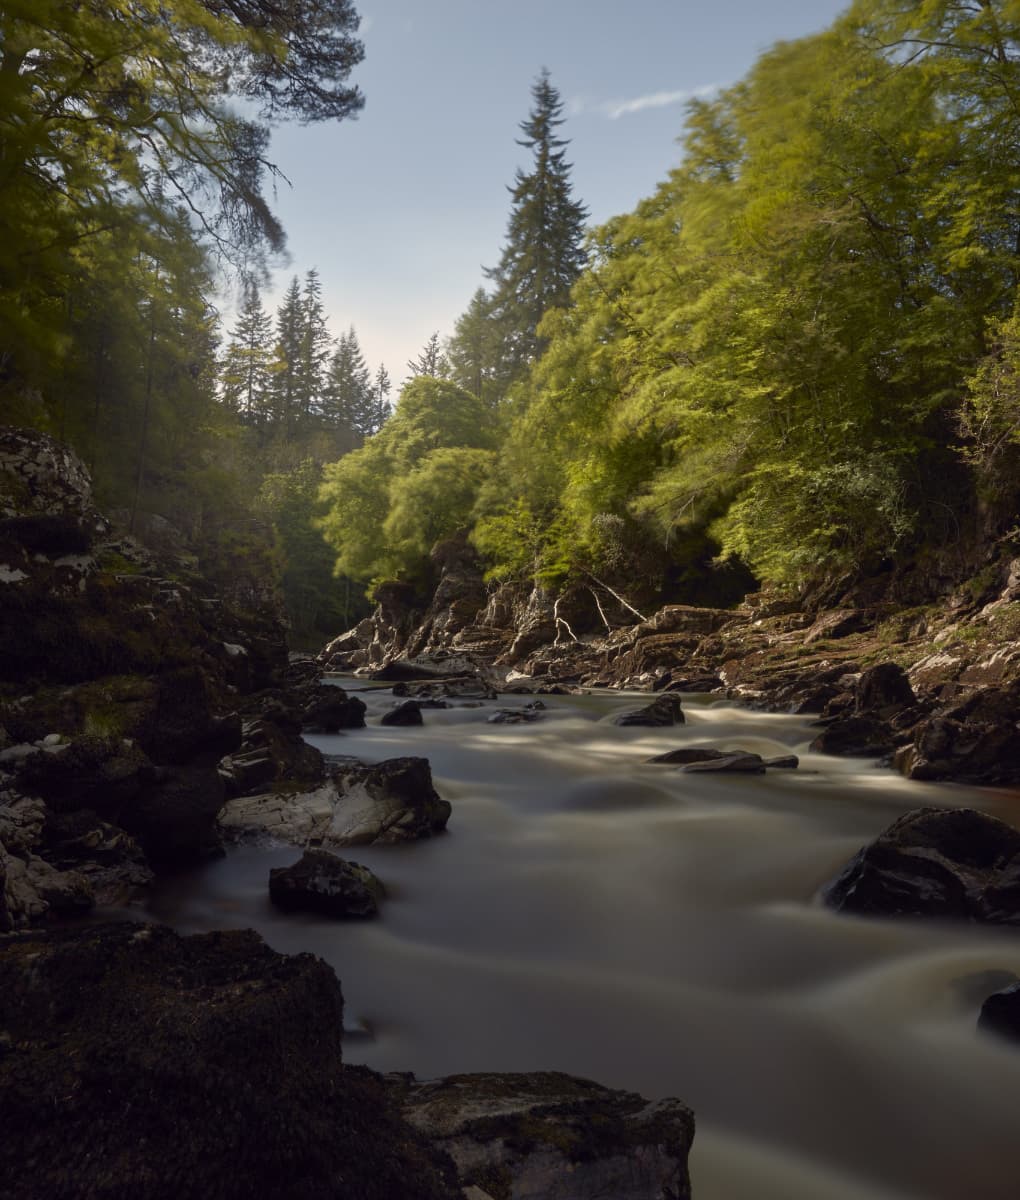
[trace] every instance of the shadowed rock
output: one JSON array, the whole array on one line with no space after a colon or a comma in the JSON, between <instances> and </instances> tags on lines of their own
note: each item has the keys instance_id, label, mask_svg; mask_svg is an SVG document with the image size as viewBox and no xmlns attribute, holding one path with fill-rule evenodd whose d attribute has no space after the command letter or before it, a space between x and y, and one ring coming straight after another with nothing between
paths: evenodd
<instances>
[{"instance_id":1,"label":"shadowed rock","mask_svg":"<svg viewBox=\"0 0 1020 1200\"><path fill-rule=\"evenodd\" d=\"M663 693L649 705L624 711L615 715L612 719L613 725L626 726L666 727L686 723L682 709L680 696L676 693Z\"/></svg>"},{"instance_id":2,"label":"shadowed rock","mask_svg":"<svg viewBox=\"0 0 1020 1200\"><path fill-rule=\"evenodd\" d=\"M299 861L292 866L270 870L269 893L274 904L283 909L318 912L328 916L361 918L375 916L378 912L378 903L384 893L383 886L368 868L321 850L306 850Z\"/></svg>"}]
</instances>

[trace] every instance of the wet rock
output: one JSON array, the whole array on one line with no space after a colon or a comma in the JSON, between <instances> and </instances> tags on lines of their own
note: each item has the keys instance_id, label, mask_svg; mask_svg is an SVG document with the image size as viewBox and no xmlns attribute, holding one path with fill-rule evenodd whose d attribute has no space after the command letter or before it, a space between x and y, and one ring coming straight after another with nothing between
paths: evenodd
<instances>
[{"instance_id":1,"label":"wet rock","mask_svg":"<svg viewBox=\"0 0 1020 1200\"><path fill-rule=\"evenodd\" d=\"M554 1200L602 1196L618 1200L689 1200L691 1194L687 1160L694 1134L693 1113L675 1098L651 1103L634 1093L613 1090L560 1073L458 1075L419 1083L413 1077L387 1076L407 1121L453 1160L466 1195Z\"/></svg>"},{"instance_id":2,"label":"wet rock","mask_svg":"<svg viewBox=\"0 0 1020 1200\"><path fill-rule=\"evenodd\" d=\"M722 679L716 674L707 673L698 675L688 675L677 678L673 678L668 675L664 676L659 687L653 686L653 690L694 694L701 693L710 693L721 689L724 685Z\"/></svg>"},{"instance_id":3,"label":"wet rock","mask_svg":"<svg viewBox=\"0 0 1020 1200\"><path fill-rule=\"evenodd\" d=\"M138 746L124 739L85 736L75 740L57 753L38 752L24 759L18 775L18 785L21 790L39 796L55 811L66 812L84 808L93 810L106 820L117 821L123 809L133 803L154 777L155 768Z\"/></svg>"},{"instance_id":4,"label":"wet rock","mask_svg":"<svg viewBox=\"0 0 1020 1200\"><path fill-rule=\"evenodd\" d=\"M797 769L799 766L799 758L794 754L777 756L763 760L766 768L775 769Z\"/></svg>"},{"instance_id":5,"label":"wet rock","mask_svg":"<svg viewBox=\"0 0 1020 1200\"><path fill-rule=\"evenodd\" d=\"M366 710L364 702L357 697L349 696L342 688L325 684L316 684L303 695L300 707L300 716L302 728L310 732L335 733L343 729L356 729L365 727L364 715Z\"/></svg>"},{"instance_id":6,"label":"wet rock","mask_svg":"<svg viewBox=\"0 0 1020 1200\"><path fill-rule=\"evenodd\" d=\"M701 773L724 772L759 774L765 774L765 765L760 755L749 753L732 753L716 758L688 763L681 768L684 773Z\"/></svg>"},{"instance_id":7,"label":"wet rock","mask_svg":"<svg viewBox=\"0 0 1020 1200\"><path fill-rule=\"evenodd\" d=\"M384 726L420 726L424 723L421 711L421 704L414 700L406 700L384 714L381 719L380 724Z\"/></svg>"},{"instance_id":8,"label":"wet rock","mask_svg":"<svg viewBox=\"0 0 1020 1200\"><path fill-rule=\"evenodd\" d=\"M496 699L496 691L478 675L459 675L436 680L426 680L398 682L392 686L392 694L396 697L409 697L421 700L428 699L453 698Z\"/></svg>"},{"instance_id":9,"label":"wet rock","mask_svg":"<svg viewBox=\"0 0 1020 1200\"><path fill-rule=\"evenodd\" d=\"M973 809L920 808L904 815L851 860L836 879L822 890L822 900L833 909L864 915L904 915L940 917L1009 925L1020 925L1020 833L1005 823Z\"/></svg>"},{"instance_id":10,"label":"wet rock","mask_svg":"<svg viewBox=\"0 0 1020 1200\"><path fill-rule=\"evenodd\" d=\"M862 610L841 609L828 612L819 617L803 636L804 645L809 645L824 639L841 639L869 628L874 624L874 615Z\"/></svg>"},{"instance_id":11,"label":"wet rock","mask_svg":"<svg viewBox=\"0 0 1020 1200\"><path fill-rule=\"evenodd\" d=\"M427 759L407 757L387 760L373 766L345 762L336 766L334 776L315 791L293 795L276 793L230 800L220 813L220 825L225 832L236 837L262 834L301 845L319 847L398 843L432 836L444 830L452 807L435 792Z\"/></svg>"},{"instance_id":12,"label":"wet rock","mask_svg":"<svg viewBox=\"0 0 1020 1200\"><path fill-rule=\"evenodd\" d=\"M989 996L982 1005L978 1020L978 1028L1015 1042L1020 1042L1020 983L1015 983Z\"/></svg>"},{"instance_id":13,"label":"wet rock","mask_svg":"<svg viewBox=\"0 0 1020 1200\"><path fill-rule=\"evenodd\" d=\"M621 726L665 727L685 723L685 718L682 710L680 696L674 693L664 693L649 705L639 708L627 710L612 717L612 723Z\"/></svg>"},{"instance_id":14,"label":"wet rock","mask_svg":"<svg viewBox=\"0 0 1020 1200\"><path fill-rule=\"evenodd\" d=\"M541 701L537 700L529 703L520 708L500 708L486 719L488 723L503 724L512 724L531 723L540 720L544 715L546 705Z\"/></svg>"},{"instance_id":15,"label":"wet rock","mask_svg":"<svg viewBox=\"0 0 1020 1200\"><path fill-rule=\"evenodd\" d=\"M5 1193L20 1200L88 1200L99 1195L137 1200L173 1200L201 1196L210 1200L324 1200L328 1197L400 1197L409 1200L453 1200L459 1193L447 1164L399 1116L378 1078L365 1070L344 1068L341 1061L342 997L332 969L312 955L283 956L272 951L250 930L182 937L157 925L109 924L78 930L8 936L0 940L0 1026L10 1037L10 1052L0 1055L0 1171Z\"/></svg>"},{"instance_id":16,"label":"wet rock","mask_svg":"<svg viewBox=\"0 0 1020 1200\"><path fill-rule=\"evenodd\" d=\"M333 917L363 918L377 915L379 902L385 892L381 883L368 868L321 850L306 850L299 861L291 867L272 869L269 878L269 893L274 904L287 911L299 910L316 912Z\"/></svg>"},{"instance_id":17,"label":"wet rock","mask_svg":"<svg viewBox=\"0 0 1020 1200\"><path fill-rule=\"evenodd\" d=\"M895 747L894 739L887 725L877 718L870 716L850 716L837 718L811 742L810 749L817 752L849 757L879 757L890 752Z\"/></svg>"},{"instance_id":18,"label":"wet rock","mask_svg":"<svg viewBox=\"0 0 1020 1200\"><path fill-rule=\"evenodd\" d=\"M300 734L300 723L291 712L278 705L264 709L263 716L243 722L241 746L236 752L221 760L218 769L226 784L228 795L233 796L259 794L275 784L302 784L308 787L321 783L325 778L324 760L320 751L303 740Z\"/></svg>"},{"instance_id":19,"label":"wet rock","mask_svg":"<svg viewBox=\"0 0 1020 1200\"><path fill-rule=\"evenodd\" d=\"M678 748L649 758L647 762L680 765L717 760L727 756L727 752L711 747L692 747Z\"/></svg>"},{"instance_id":20,"label":"wet rock","mask_svg":"<svg viewBox=\"0 0 1020 1200\"><path fill-rule=\"evenodd\" d=\"M1020 690L1014 685L1008 688L992 688L977 692L945 707L919 723L913 731L913 744L902 749L896 760L897 768L909 778L923 780L951 779L976 784L1014 784L1020 781Z\"/></svg>"}]
</instances>

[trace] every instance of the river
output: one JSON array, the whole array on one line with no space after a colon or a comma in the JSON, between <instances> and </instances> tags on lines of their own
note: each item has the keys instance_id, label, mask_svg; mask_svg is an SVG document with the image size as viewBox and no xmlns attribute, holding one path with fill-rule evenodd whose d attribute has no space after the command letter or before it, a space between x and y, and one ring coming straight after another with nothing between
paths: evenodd
<instances>
[{"instance_id":1,"label":"river","mask_svg":"<svg viewBox=\"0 0 1020 1200\"><path fill-rule=\"evenodd\" d=\"M913 921L873 921L835 915L814 903L815 891L862 845L902 812L919 805L974 805L1016 823L1020 801L1008 793L909 783L864 763L813 755L805 749L813 733L803 718L753 713L707 697L685 699L686 726L669 729L620 728L608 720L614 712L649 699L615 694L547 698L545 719L532 725L488 725L493 704L425 711L424 728L381 728L377 717L395 702L387 689L361 693L369 706L368 729L307 739L325 752L378 760L408 753L429 757L438 791L454 805L447 835L407 847L354 848L345 855L372 868L390 893L379 921L342 923L278 912L267 901L268 870L295 861L295 848L241 848L194 874L163 881L151 900L151 916L186 932L253 925L280 952L312 951L335 966L346 999L346 1059L382 1070L412 1070L421 1078L466 1071L558 1069L656 1097L676 1094L695 1110L699 1127L690 1163L696 1200L1015 1200L1020 1193L1020 1138L1014 1106L1020 1093L1020 1051L974 1030L979 997L996 988L975 977L990 971L1020 973L1020 932ZM693 775L644 760L684 743L801 755L801 768L754 777Z\"/></svg>"}]
</instances>

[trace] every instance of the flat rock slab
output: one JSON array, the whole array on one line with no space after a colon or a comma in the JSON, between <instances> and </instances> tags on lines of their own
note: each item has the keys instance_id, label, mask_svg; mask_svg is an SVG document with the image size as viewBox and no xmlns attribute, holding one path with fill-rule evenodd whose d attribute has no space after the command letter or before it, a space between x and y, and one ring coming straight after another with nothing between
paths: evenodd
<instances>
[{"instance_id":1,"label":"flat rock slab","mask_svg":"<svg viewBox=\"0 0 1020 1200\"><path fill-rule=\"evenodd\" d=\"M269 877L270 898L276 906L289 911L309 911L340 918L362 918L376 916L385 889L376 876L366 867L321 850L306 850L299 861L291 866L271 870Z\"/></svg>"},{"instance_id":2,"label":"flat rock slab","mask_svg":"<svg viewBox=\"0 0 1020 1200\"><path fill-rule=\"evenodd\" d=\"M688 763L680 769L685 773L702 773L725 772L762 774L766 771L765 763L759 755L751 753L733 753L716 758Z\"/></svg>"},{"instance_id":3,"label":"flat rock slab","mask_svg":"<svg viewBox=\"0 0 1020 1200\"><path fill-rule=\"evenodd\" d=\"M422 1083L405 1076L388 1076L406 1121L452 1158L463 1186L472 1196L512 1197L516 1200L584 1200L603 1196L615 1200L689 1200L691 1194L687 1160L694 1134L694 1114L676 1098L651 1103L637 1094L605 1088L592 1082L557 1073L459 1075Z\"/></svg>"}]
</instances>

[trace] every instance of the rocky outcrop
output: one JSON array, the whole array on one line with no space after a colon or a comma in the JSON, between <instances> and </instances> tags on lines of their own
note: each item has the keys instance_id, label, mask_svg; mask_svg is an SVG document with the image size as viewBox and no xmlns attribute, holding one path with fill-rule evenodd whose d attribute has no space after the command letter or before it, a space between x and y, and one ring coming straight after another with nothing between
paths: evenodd
<instances>
[{"instance_id":1,"label":"rocky outcrop","mask_svg":"<svg viewBox=\"0 0 1020 1200\"><path fill-rule=\"evenodd\" d=\"M667 693L661 695L649 705L626 710L612 717L612 724L622 726L666 727L685 723L680 696L674 693Z\"/></svg>"},{"instance_id":2,"label":"rocky outcrop","mask_svg":"<svg viewBox=\"0 0 1020 1200\"><path fill-rule=\"evenodd\" d=\"M495 1200L574 1200L602 1196L623 1200L691 1200L687 1161L694 1135L694 1114L674 1098L652 1103L633 1093L611 1090L597 1084L557 1073L455 1075L441 1080L418 1082L412 1077L386 1077L408 1123L453 1160L465 1196Z\"/></svg>"},{"instance_id":3,"label":"rocky outcrop","mask_svg":"<svg viewBox=\"0 0 1020 1200\"><path fill-rule=\"evenodd\" d=\"M13 935L0 940L0 1119L0 1173L5 1193L23 1200L87 1200L100 1195L146 1200L247 1200L255 1195L297 1200L343 1196L368 1200L452 1200L460 1194L448 1163L398 1113L375 1075L341 1066L342 995L330 967L310 955L287 957L273 952L250 930L182 938L162 927L122 924L59 932Z\"/></svg>"},{"instance_id":4,"label":"rocky outcrop","mask_svg":"<svg viewBox=\"0 0 1020 1200\"><path fill-rule=\"evenodd\" d=\"M333 776L313 792L296 794L272 793L230 800L220 812L220 826L225 833L236 838L262 835L308 847L336 847L407 842L435 835L445 829L452 807L435 792L427 759L409 757L386 760L374 766L343 764L336 767Z\"/></svg>"},{"instance_id":5,"label":"rocky outcrop","mask_svg":"<svg viewBox=\"0 0 1020 1200\"><path fill-rule=\"evenodd\" d=\"M346 918L363 918L377 915L379 903L384 893L383 886L368 868L321 850L306 850L299 861L291 866L270 870L269 891L272 902L280 909L316 912L327 916Z\"/></svg>"},{"instance_id":6,"label":"rocky outcrop","mask_svg":"<svg viewBox=\"0 0 1020 1200\"><path fill-rule=\"evenodd\" d=\"M837 878L822 890L823 902L839 911L865 915L940 917L1020 926L1020 832L1003 822L972 809L920 808L904 815L854 857Z\"/></svg>"}]
</instances>

